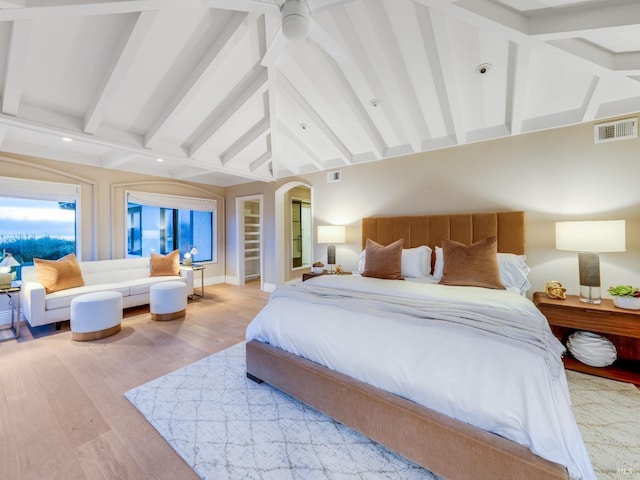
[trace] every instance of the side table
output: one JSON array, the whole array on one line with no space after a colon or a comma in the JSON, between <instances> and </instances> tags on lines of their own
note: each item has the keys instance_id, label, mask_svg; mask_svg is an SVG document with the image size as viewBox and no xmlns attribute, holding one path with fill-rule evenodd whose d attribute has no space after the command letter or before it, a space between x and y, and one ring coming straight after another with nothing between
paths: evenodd
<instances>
[{"instance_id":1,"label":"side table","mask_svg":"<svg viewBox=\"0 0 640 480\"><path fill-rule=\"evenodd\" d=\"M329 274L327 270L323 270L323 272L321 273L315 274L317 273L309 272L303 273L302 280L303 281L305 281L311 278L312 278L323 275L351 275L351 272L346 272L338 274L337 273Z\"/></svg>"},{"instance_id":2,"label":"side table","mask_svg":"<svg viewBox=\"0 0 640 480\"><path fill-rule=\"evenodd\" d=\"M12 282L12 286L0 288L0 294L9 296L9 304L11 308L11 322L9 326L0 329L0 342L16 339L20 337L20 320L21 316L20 305L20 297L21 287ZM9 336L5 336L3 331L8 331L12 334Z\"/></svg>"},{"instance_id":3,"label":"side table","mask_svg":"<svg viewBox=\"0 0 640 480\"><path fill-rule=\"evenodd\" d=\"M566 354L564 360L566 368L603 377L640 385L640 311L617 308L610 299L602 299L602 304L587 304L579 301L578 296L568 294L566 300L552 299L548 298L544 292L535 292L532 300L546 317L555 336L564 343L569 335L576 331L590 331L604 336L612 342L617 350L618 358L613 365L606 367L593 367L582 363Z\"/></svg>"},{"instance_id":4,"label":"side table","mask_svg":"<svg viewBox=\"0 0 640 480\"><path fill-rule=\"evenodd\" d=\"M311 278L312 278L323 275L328 274L326 270L322 270L324 271L322 273L318 273L308 272L303 273L302 280L303 282Z\"/></svg>"},{"instance_id":5,"label":"side table","mask_svg":"<svg viewBox=\"0 0 640 480\"><path fill-rule=\"evenodd\" d=\"M199 271L201 275L201 292L199 295L196 291L194 287L194 295L197 295L204 299L205 288L204 290L204 271L206 267L205 265L199 264L192 264L191 268L194 272L198 272Z\"/></svg>"}]
</instances>

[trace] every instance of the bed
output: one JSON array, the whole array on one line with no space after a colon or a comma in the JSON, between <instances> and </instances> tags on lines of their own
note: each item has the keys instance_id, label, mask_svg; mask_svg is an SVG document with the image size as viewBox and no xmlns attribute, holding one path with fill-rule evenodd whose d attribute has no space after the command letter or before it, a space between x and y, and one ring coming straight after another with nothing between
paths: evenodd
<instances>
[{"instance_id":1,"label":"bed","mask_svg":"<svg viewBox=\"0 0 640 480\"><path fill-rule=\"evenodd\" d=\"M592 479L596 478L571 410L569 393L560 359L562 347L552 335L544 317L520 291L438 284L429 274L415 281L384 280L356 275L324 275L300 284L278 287L268 303L247 328L247 376L257 381L265 381L441 476L452 479L549 479ZM430 253L449 239L471 246L493 237L500 255L521 257L525 252L524 212L501 212L497 213L364 218L362 222L363 248L369 240L385 246L402 239L403 255L429 246L427 270L437 269L443 257ZM376 252L367 248L368 257Z\"/></svg>"}]
</instances>

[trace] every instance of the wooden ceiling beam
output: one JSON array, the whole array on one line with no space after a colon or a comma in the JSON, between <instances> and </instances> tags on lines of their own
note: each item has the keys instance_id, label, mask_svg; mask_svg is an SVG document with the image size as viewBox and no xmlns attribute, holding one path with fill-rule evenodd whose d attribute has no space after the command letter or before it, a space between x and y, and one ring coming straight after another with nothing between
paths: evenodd
<instances>
[{"instance_id":1,"label":"wooden ceiling beam","mask_svg":"<svg viewBox=\"0 0 640 480\"><path fill-rule=\"evenodd\" d=\"M279 76L279 85L285 94L290 97L292 101L298 105L311 120L320 130L325 137L329 140L339 153L339 158L346 164L352 164L352 154L336 134L318 113L288 79L281 73Z\"/></svg>"},{"instance_id":2,"label":"wooden ceiling beam","mask_svg":"<svg viewBox=\"0 0 640 480\"><path fill-rule=\"evenodd\" d=\"M91 3L80 3L76 0L57 0L44 6L0 9L0 22L33 19L52 20L58 18L91 16L141 12L149 10L158 10L178 7L176 0L113 0L95 1ZM203 6L202 0L180 0L178 8L195 8Z\"/></svg>"},{"instance_id":3,"label":"wooden ceiling beam","mask_svg":"<svg viewBox=\"0 0 640 480\"><path fill-rule=\"evenodd\" d=\"M310 84L314 84L319 91L327 91L336 96L336 103L345 106L352 116L354 121L349 120L349 124L356 124L364 133L372 153L377 160L383 158L386 146L380 134L363 105L368 103L368 99L359 99L352 86L336 63L315 41L315 32L312 36L314 43L309 45L310 63L314 67L302 69ZM346 117L340 120L347 121Z\"/></svg>"},{"instance_id":4,"label":"wooden ceiling beam","mask_svg":"<svg viewBox=\"0 0 640 480\"><path fill-rule=\"evenodd\" d=\"M380 100L380 104L376 107L378 114L372 116L373 123L384 138L384 132L391 132L395 138L384 142L384 145L393 144L393 140L397 139L397 143L409 143L394 104L390 101L385 88L380 81L366 52L366 48L356 34L356 28L346 14L336 11L331 11L331 18L335 27L331 33L336 37L340 39L344 47L338 46L336 42L323 41L319 44L340 66L345 76L361 100L366 104L375 99ZM316 36L314 41L318 42L320 37Z\"/></svg>"},{"instance_id":5,"label":"wooden ceiling beam","mask_svg":"<svg viewBox=\"0 0 640 480\"><path fill-rule=\"evenodd\" d=\"M384 87L386 95L385 103L390 102L399 113L400 124L414 152L421 151L423 141L429 137L424 120L415 107L415 97L412 93L413 89L409 81L399 58L401 58L396 45L386 36L380 34L388 31L383 14L378 7L371 6L367 8L361 3L353 3L345 7L348 16L356 28L356 34L362 43L367 46L365 53L370 60L376 75Z\"/></svg>"},{"instance_id":6,"label":"wooden ceiling beam","mask_svg":"<svg viewBox=\"0 0 640 480\"><path fill-rule=\"evenodd\" d=\"M113 60L112 64L108 69L108 73L104 76L100 86L84 118L84 133L94 134L103 120L106 110L113 100L123 80L133 63L158 15L158 11L146 11L140 13L129 35L123 41L119 52Z\"/></svg>"},{"instance_id":7,"label":"wooden ceiling beam","mask_svg":"<svg viewBox=\"0 0 640 480\"><path fill-rule=\"evenodd\" d=\"M322 161L319 155L315 152L301 139L284 124L280 121L278 124L278 131L283 134L300 150L307 156L313 166L318 170L323 170L324 168Z\"/></svg>"},{"instance_id":8,"label":"wooden ceiling beam","mask_svg":"<svg viewBox=\"0 0 640 480\"><path fill-rule=\"evenodd\" d=\"M215 40L205 55L176 93L173 98L145 136L145 146L148 147L158 140L159 138L184 109L197 95L201 91L210 75L217 70L222 62L233 54L234 48L245 35L257 20L257 14L235 13L227 23Z\"/></svg>"},{"instance_id":9,"label":"wooden ceiling beam","mask_svg":"<svg viewBox=\"0 0 640 480\"><path fill-rule=\"evenodd\" d=\"M214 137L221 127L233 117L240 110L253 99L264 94L268 88L268 77L267 70L261 67L256 67L252 73L246 81L236 86L231 92L209 115L205 123L208 123L204 131L195 138L189 148L189 156L194 157L198 156L203 151L206 146Z\"/></svg>"},{"instance_id":10,"label":"wooden ceiling beam","mask_svg":"<svg viewBox=\"0 0 640 480\"><path fill-rule=\"evenodd\" d=\"M464 120L463 109L460 101L459 88L453 63L454 55L448 37L446 17L438 11L433 10L428 13L429 21L429 30L433 33L433 37L435 49L434 56L431 60L436 65L432 65L432 71L438 71L441 78L441 83L438 87L440 92L440 101L445 104L450 115L457 143L462 144L466 143L466 130Z\"/></svg>"},{"instance_id":11,"label":"wooden ceiling beam","mask_svg":"<svg viewBox=\"0 0 640 480\"><path fill-rule=\"evenodd\" d=\"M238 139L224 152L220 156L221 163L225 167L234 161L240 153L257 140L266 136L269 132L270 126L269 119L265 117L247 131Z\"/></svg>"},{"instance_id":12,"label":"wooden ceiling beam","mask_svg":"<svg viewBox=\"0 0 640 480\"><path fill-rule=\"evenodd\" d=\"M2 93L2 112L11 115L18 115L19 108L22 95L25 78L26 66L33 25L33 20L21 20L12 22L9 42L9 46L5 68L5 72Z\"/></svg>"},{"instance_id":13,"label":"wooden ceiling beam","mask_svg":"<svg viewBox=\"0 0 640 480\"><path fill-rule=\"evenodd\" d=\"M516 135L522 133L522 123L524 118L524 114L528 83L531 52L531 48L527 46L517 45L510 41L509 45L507 85L507 96L505 118L511 134Z\"/></svg>"},{"instance_id":14,"label":"wooden ceiling beam","mask_svg":"<svg viewBox=\"0 0 640 480\"><path fill-rule=\"evenodd\" d=\"M629 2L622 4L603 4L590 6L570 7L559 9L551 9L547 12L543 11L536 15L529 18L527 33L543 41L583 37L590 33L614 30L619 33L627 31L637 32L640 27L640 2Z\"/></svg>"}]
</instances>

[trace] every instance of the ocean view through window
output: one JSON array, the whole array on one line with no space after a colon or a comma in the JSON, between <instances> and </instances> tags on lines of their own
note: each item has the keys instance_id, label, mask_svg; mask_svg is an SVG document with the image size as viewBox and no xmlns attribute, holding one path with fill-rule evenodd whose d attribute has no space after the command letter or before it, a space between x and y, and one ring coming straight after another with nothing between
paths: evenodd
<instances>
[{"instance_id":1,"label":"ocean view through window","mask_svg":"<svg viewBox=\"0 0 640 480\"><path fill-rule=\"evenodd\" d=\"M22 265L28 265L33 264L33 258L39 258L55 260L63 256L76 251L76 201L56 201L6 197L0 196L0 249L5 253L10 253ZM17 271L19 279L20 266Z\"/></svg>"}]
</instances>

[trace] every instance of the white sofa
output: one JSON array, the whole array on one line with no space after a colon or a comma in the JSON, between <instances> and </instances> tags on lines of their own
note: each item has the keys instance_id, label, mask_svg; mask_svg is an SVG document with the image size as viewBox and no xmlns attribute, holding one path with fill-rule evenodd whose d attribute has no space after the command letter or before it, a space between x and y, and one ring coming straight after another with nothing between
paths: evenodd
<instances>
[{"instance_id":1,"label":"white sofa","mask_svg":"<svg viewBox=\"0 0 640 480\"><path fill-rule=\"evenodd\" d=\"M108 290L120 292L123 296L123 308L149 304L151 286L160 282L181 280L187 284L187 292L188 296L193 296L193 270L187 267L180 267L181 276L150 276L150 257L79 262L85 285L46 294L44 286L38 282L35 266L23 266L22 272L21 308L24 316L32 327L69 320L71 299L86 293Z\"/></svg>"}]
</instances>

